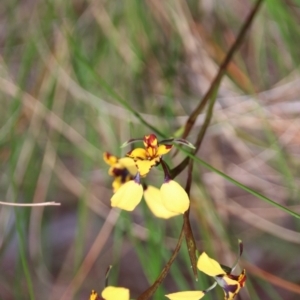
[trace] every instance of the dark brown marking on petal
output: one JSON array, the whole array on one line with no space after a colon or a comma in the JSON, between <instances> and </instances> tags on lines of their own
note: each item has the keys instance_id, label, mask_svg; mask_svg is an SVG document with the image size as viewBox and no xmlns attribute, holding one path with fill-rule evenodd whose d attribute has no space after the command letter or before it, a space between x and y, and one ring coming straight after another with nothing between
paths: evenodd
<instances>
[{"instance_id":1,"label":"dark brown marking on petal","mask_svg":"<svg viewBox=\"0 0 300 300\"><path fill-rule=\"evenodd\" d=\"M223 288L223 289L225 293L226 297L225 299L229 298L230 297L230 293L233 293L231 294L235 295L239 289L239 284L237 283L238 284L231 285L227 285L224 287Z\"/></svg>"},{"instance_id":2,"label":"dark brown marking on petal","mask_svg":"<svg viewBox=\"0 0 300 300\"><path fill-rule=\"evenodd\" d=\"M127 156L131 156L131 154L133 150L129 151L126 155Z\"/></svg>"},{"instance_id":3,"label":"dark brown marking on petal","mask_svg":"<svg viewBox=\"0 0 300 300\"><path fill-rule=\"evenodd\" d=\"M157 160L155 163L154 167L155 165L155 167L159 165L160 164L160 160Z\"/></svg>"},{"instance_id":4,"label":"dark brown marking on petal","mask_svg":"<svg viewBox=\"0 0 300 300\"><path fill-rule=\"evenodd\" d=\"M148 147L155 148L157 147L158 143L157 138L155 134L149 134L151 135L144 136L144 140L143 141L146 148Z\"/></svg>"},{"instance_id":5,"label":"dark brown marking on petal","mask_svg":"<svg viewBox=\"0 0 300 300\"><path fill-rule=\"evenodd\" d=\"M128 176L132 177L131 176L129 172L126 168L121 169L119 168L113 168L112 171L113 176L117 178L118 177L122 178L121 179L122 184L123 183L127 182L129 177Z\"/></svg>"},{"instance_id":6,"label":"dark brown marking on petal","mask_svg":"<svg viewBox=\"0 0 300 300\"><path fill-rule=\"evenodd\" d=\"M108 159L112 156L109 152L105 152L104 154L107 159Z\"/></svg>"},{"instance_id":7,"label":"dark brown marking on petal","mask_svg":"<svg viewBox=\"0 0 300 300\"><path fill-rule=\"evenodd\" d=\"M247 278L245 268L240 275L238 279L238 281L241 287L244 287Z\"/></svg>"},{"instance_id":8,"label":"dark brown marking on petal","mask_svg":"<svg viewBox=\"0 0 300 300\"><path fill-rule=\"evenodd\" d=\"M239 276L238 275L228 274L227 273L227 277L228 277L233 280L238 281Z\"/></svg>"}]
</instances>

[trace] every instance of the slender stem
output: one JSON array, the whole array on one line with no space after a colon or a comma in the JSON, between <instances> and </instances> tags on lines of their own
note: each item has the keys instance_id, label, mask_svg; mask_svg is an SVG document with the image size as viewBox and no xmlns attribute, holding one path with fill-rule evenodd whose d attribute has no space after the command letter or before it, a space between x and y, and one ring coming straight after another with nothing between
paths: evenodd
<instances>
[{"instance_id":1,"label":"slender stem","mask_svg":"<svg viewBox=\"0 0 300 300\"><path fill-rule=\"evenodd\" d=\"M201 101L189 117L186 123L184 132L182 138L186 138L194 125L198 115L199 115L212 95L215 89L220 83L222 78L226 72L227 67L232 59L233 56L240 46L247 31L252 23L253 20L258 11L261 4L262 4L263 0L258 0L254 6L251 12L242 27L234 43L231 47L222 63L219 68L219 70L211 85L209 89L204 96Z\"/></svg>"},{"instance_id":2,"label":"slender stem","mask_svg":"<svg viewBox=\"0 0 300 300\"><path fill-rule=\"evenodd\" d=\"M32 203L16 203L6 202L0 201L0 205L10 206L19 207L32 207L49 206L59 206L62 204L60 203L54 202L50 202Z\"/></svg>"},{"instance_id":3,"label":"slender stem","mask_svg":"<svg viewBox=\"0 0 300 300\"><path fill-rule=\"evenodd\" d=\"M216 86L216 90L215 90L210 102L208 110L206 114L204 123L199 132L197 138L197 140L195 144L195 149L193 153L195 156L198 151L201 145L205 135L207 129L210 123L213 113L213 108L215 103L217 92L218 86ZM192 168L191 161L189 157L186 157L182 162L170 171L171 174L174 179L178 174L184 170L187 165ZM190 190L190 185L186 187ZM191 177L190 180L191 182Z\"/></svg>"},{"instance_id":4,"label":"slender stem","mask_svg":"<svg viewBox=\"0 0 300 300\"><path fill-rule=\"evenodd\" d=\"M162 166L164 173L165 181L169 181L167 180L173 179L170 172L168 165L161 159L160 162Z\"/></svg>"},{"instance_id":5,"label":"slender stem","mask_svg":"<svg viewBox=\"0 0 300 300\"><path fill-rule=\"evenodd\" d=\"M185 169L188 164L190 160L190 157L187 157L183 159L181 163L180 163L175 167L171 170L170 171L172 178L174 178L178 175Z\"/></svg>"},{"instance_id":6,"label":"slender stem","mask_svg":"<svg viewBox=\"0 0 300 300\"><path fill-rule=\"evenodd\" d=\"M197 249L195 239L192 230L189 217L190 211L190 206L189 208L184 214L184 226L183 224L186 242L187 247L191 263L191 264L195 279L198 280L197 267L197 260L196 253ZM188 173L185 190L190 197L190 192L192 181L193 163L195 162L191 159L188 166Z\"/></svg>"},{"instance_id":7,"label":"slender stem","mask_svg":"<svg viewBox=\"0 0 300 300\"><path fill-rule=\"evenodd\" d=\"M193 160L190 160L188 167L188 170L187 175L188 173L186 184L185 190L190 197L190 192L192 181L193 164Z\"/></svg>"},{"instance_id":8,"label":"slender stem","mask_svg":"<svg viewBox=\"0 0 300 300\"><path fill-rule=\"evenodd\" d=\"M161 284L167 275L171 266L173 263L178 254L181 247L184 235L184 226L183 226L178 239L176 247L173 252L172 256L171 257L163 269L155 282L136 299L139 300L146 300L150 298Z\"/></svg>"},{"instance_id":9,"label":"slender stem","mask_svg":"<svg viewBox=\"0 0 300 300\"><path fill-rule=\"evenodd\" d=\"M106 271L105 278L105 287L106 287L110 284L108 282L109 278L109 274L112 267L112 265L109 265L109 266Z\"/></svg>"},{"instance_id":10,"label":"slender stem","mask_svg":"<svg viewBox=\"0 0 300 300\"><path fill-rule=\"evenodd\" d=\"M254 6L252 10L241 29L235 42L232 46L220 67L217 75L211 85L209 89L199 104L192 113L187 121L185 126L185 130L182 138L186 138L193 126L195 122L197 117L205 106L207 102L211 99L210 105L208 109L204 123L199 132L195 145L196 149L195 148L194 154L196 154L200 147L204 137L206 131L210 123L211 118L213 113L213 107L216 99L218 87L219 87L221 80L226 71L226 69L232 58L235 52L236 52L240 45L257 12L263 0L258 0ZM174 178L184 170L188 164L190 159L188 156L183 161L170 171L173 178Z\"/></svg>"}]
</instances>

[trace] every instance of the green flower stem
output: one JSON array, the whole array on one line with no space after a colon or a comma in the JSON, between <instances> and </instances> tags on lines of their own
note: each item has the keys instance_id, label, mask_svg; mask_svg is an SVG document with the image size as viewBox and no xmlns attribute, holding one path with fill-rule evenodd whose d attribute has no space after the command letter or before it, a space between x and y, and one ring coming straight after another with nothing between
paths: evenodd
<instances>
[{"instance_id":1,"label":"green flower stem","mask_svg":"<svg viewBox=\"0 0 300 300\"><path fill-rule=\"evenodd\" d=\"M191 227L189 218L190 208L189 206L189 209L185 212L183 217L184 219L184 226L183 224L186 242L187 247L191 263L192 268L196 282L198 280L197 265L197 261L196 252L197 250L194 236ZM188 168L188 174L186 183L186 187L185 189L188 195L190 196L190 192L192 181L193 163L195 162L191 159Z\"/></svg>"}]
</instances>

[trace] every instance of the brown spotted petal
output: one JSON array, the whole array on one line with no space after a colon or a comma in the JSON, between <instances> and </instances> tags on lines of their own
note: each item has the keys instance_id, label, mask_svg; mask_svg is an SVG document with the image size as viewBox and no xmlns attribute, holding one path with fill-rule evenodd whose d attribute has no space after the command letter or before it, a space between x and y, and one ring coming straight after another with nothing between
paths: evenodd
<instances>
[{"instance_id":1,"label":"brown spotted petal","mask_svg":"<svg viewBox=\"0 0 300 300\"><path fill-rule=\"evenodd\" d=\"M161 145L160 145L157 150L157 156L161 156L166 154L172 149L173 145L165 144Z\"/></svg>"},{"instance_id":2,"label":"brown spotted petal","mask_svg":"<svg viewBox=\"0 0 300 300\"><path fill-rule=\"evenodd\" d=\"M144 136L143 142L145 147L146 148L150 147L153 148L157 148L158 144L158 142L157 138L155 134L152 134Z\"/></svg>"},{"instance_id":3,"label":"brown spotted petal","mask_svg":"<svg viewBox=\"0 0 300 300\"><path fill-rule=\"evenodd\" d=\"M103 155L103 159L108 165L112 166L118 162L118 157L117 157L113 155L108 152L104 152Z\"/></svg>"}]
</instances>

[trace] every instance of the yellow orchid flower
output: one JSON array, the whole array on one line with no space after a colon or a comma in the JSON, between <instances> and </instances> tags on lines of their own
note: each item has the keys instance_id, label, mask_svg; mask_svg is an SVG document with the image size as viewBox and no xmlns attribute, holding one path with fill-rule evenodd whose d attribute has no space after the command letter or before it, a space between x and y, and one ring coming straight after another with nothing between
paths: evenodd
<instances>
[{"instance_id":1,"label":"yellow orchid flower","mask_svg":"<svg viewBox=\"0 0 300 300\"><path fill-rule=\"evenodd\" d=\"M166 295L165 296L171 300L198 300L205 296L205 294L214 288L218 284L216 283L215 283L207 289L206 290L198 291L188 291L178 292Z\"/></svg>"},{"instance_id":2,"label":"yellow orchid flower","mask_svg":"<svg viewBox=\"0 0 300 300\"><path fill-rule=\"evenodd\" d=\"M130 295L129 290L125 288L119 287L108 286L103 290L101 296L106 300L130 300Z\"/></svg>"},{"instance_id":3,"label":"yellow orchid flower","mask_svg":"<svg viewBox=\"0 0 300 300\"><path fill-rule=\"evenodd\" d=\"M111 200L111 206L120 208L124 210L131 211L138 205L142 198L143 194L143 188L140 182L139 172L137 175L134 180L131 180L122 185L112 197Z\"/></svg>"},{"instance_id":4,"label":"yellow orchid flower","mask_svg":"<svg viewBox=\"0 0 300 300\"><path fill-rule=\"evenodd\" d=\"M140 181L139 172L133 181L131 180L122 185L115 194L111 198L111 207L117 207L124 210L131 211L140 203L143 195L148 206L152 213L157 217L167 219L177 215L182 214L189 208L189 200L188 196L182 187L174 181L168 180L170 181L163 184L160 190L152 186L146 187L144 191Z\"/></svg>"},{"instance_id":5,"label":"yellow orchid flower","mask_svg":"<svg viewBox=\"0 0 300 300\"><path fill-rule=\"evenodd\" d=\"M125 143L120 147L124 147L132 143L139 141L143 141L144 148L137 148L132 150L127 153L127 156L133 159L139 172L141 177L145 177L149 172L153 166L156 166L162 162L162 156L166 154L173 148L173 144L182 144L191 148L195 149L195 147L189 142L184 139L176 138L172 138L164 140L158 142L157 138L155 134L150 134L143 137L145 138L131 139Z\"/></svg>"},{"instance_id":6,"label":"yellow orchid flower","mask_svg":"<svg viewBox=\"0 0 300 300\"><path fill-rule=\"evenodd\" d=\"M160 191L162 199L162 202L167 210L168 210L175 213L182 214L186 211L188 210L190 203L189 198L186 192L176 181L167 179L163 184L161 187Z\"/></svg>"},{"instance_id":7,"label":"yellow orchid flower","mask_svg":"<svg viewBox=\"0 0 300 300\"><path fill-rule=\"evenodd\" d=\"M198 300L202 298L205 294L205 292L201 291L187 291L183 292L179 292L166 295L165 296L171 300Z\"/></svg>"},{"instance_id":8,"label":"yellow orchid flower","mask_svg":"<svg viewBox=\"0 0 300 300\"><path fill-rule=\"evenodd\" d=\"M130 300L130 295L129 290L125 288L119 287L108 286L103 290L101 294L101 299L99 296L94 290L91 293L89 300Z\"/></svg>"},{"instance_id":9,"label":"yellow orchid flower","mask_svg":"<svg viewBox=\"0 0 300 300\"><path fill-rule=\"evenodd\" d=\"M165 144L159 145L157 138L154 134L150 134L143 137L144 148L137 148L127 153L127 156L133 159L140 174L143 177L147 175L153 166L159 165L162 155L166 154L172 149L173 145ZM136 141L135 139L131 141Z\"/></svg>"},{"instance_id":10,"label":"yellow orchid flower","mask_svg":"<svg viewBox=\"0 0 300 300\"><path fill-rule=\"evenodd\" d=\"M154 215L159 218L168 219L172 217L180 214L180 213L169 211L164 205L162 200L162 196L160 190L152 186L148 186L144 191L144 197L147 204L149 208Z\"/></svg>"},{"instance_id":11,"label":"yellow orchid flower","mask_svg":"<svg viewBox=\"0 0 300 300\"><path fill-rule=\"evenodd\" d=\"M111 203L112 207L117 207L127 211L131 211L138 205L142 198L143 194L147 204L154 215L158 217L167 219L174 216L182 214L189 209L189 197L182 187L174 181L169 179L170 177L167 164L162 160L162 156L167 153L172 149L173 145L165 143L180 143L188 146L193 147L189 142L181 139L170 139L159 142L154 134L150 134L141 139L132 139L125 143L122 147L134 142L143 140L144 148L137 148L127 153L127 157L120 159L106 152L104 153L103 157L106 163L110 165L109 174L115 178L113 184L114 194L111 199ZM147 189L143 192L143 187L141 183L141 177L145 177L153 166L162 164L165 175L165 181L159 191L153 187Z\"/></svg>"},{"instance_id":12,"label":"yellow orchid flower","mask_svg":"<svg viewBox=\"0 0 300 300\"><path fill-rule=\"evenodd\" d=\"M204 251L200 256L197 263L197 266L199 270L210 276L226 275L226 272L225 272L217 261L208 257L208 256Z\"/></svg>"},{"instance_id":13,"label":"yellow orchid flower","mask_svg":"<svg viewBox=\"0 0 300 300\"><path fill-rule=\"evenodd\" d=\"M225 296L224 300L232 300L239 292L242 287L244 287L246 280L246 273L244 269L240 275L234 275L230 273L235 269L237 264L238 260L241 255L243 250L243 246L241 241L239 241L239 252L240 254L233 268L225 267L227 266L222 266L215 260L211 258L204 252L200 255L197 264L199 270L208 275L214 277L215 281L222 287Z\"/></svg>"},{"instance_id":14,"label":"yellow orchid flower","mask_svg":"<svg viewBox=\"0 0 300 300\"><path fill-rule=\"evenodd\" d=\"M138 171L133 160L131 158L127 157L123 158L119 158L107 152L103 152L103 158L104 160L110 167L108 171L108 174L114 178L112 185L114 193L125 183L132 179L136 174Z\"/></svg>"},{"instance_id":15,"label":"yellow orchid flower","mask_svg":"<svg viewBox=\"0 0 300 300\"><path fill-rule=\"evenodd\" d=\"M230 267L220 265L217 261L211 258L204 252L200 256L197 263L197 268L204 273L215 278L215 282L212 286L205 290L201 291L189 291L179 292L171 294L166 295L169 299L174 300L196 300L200 299L208 292L214 288L217 284L221 286L223 290L225 295L224 300L230 300L234 299L241 289L245 284L246 279L245 270L243 270L241 274L237 276L232 274L232 272L235 268L242 253L243 249L243 244L239 239L239 256L236 261L233 268L228 268Z\"/></svg>"}]
</instances>

